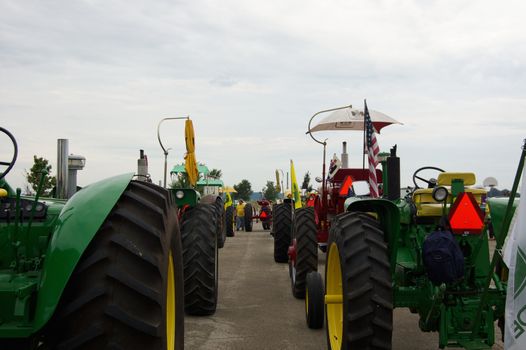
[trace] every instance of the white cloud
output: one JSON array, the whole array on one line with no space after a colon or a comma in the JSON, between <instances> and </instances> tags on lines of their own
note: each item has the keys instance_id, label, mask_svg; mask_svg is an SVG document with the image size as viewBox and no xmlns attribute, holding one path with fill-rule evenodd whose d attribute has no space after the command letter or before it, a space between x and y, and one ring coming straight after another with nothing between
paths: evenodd
<instances>
[{"instance_id":1,"label":"white cloud","mask_svg":"<svg viewBox=\"0 0 526 350\"><path fill-rule=\"evenodd\" d=\"M85 184L119 172L134 171L139 148L146 149L153 178L162 179L163 156L156 135L157 124L162 117L190 115L194 120L198 140L197 157L213 168L221 168L229 185L248 178L257 190L273 179L275 168L287 169L289 159L294 159L299 178L308 169L314 177L321 173L321 148L304 135L309 117L319 110L352 103L360 107L366 97L370 106L402 121L405 125L389 127L378 138L383 150L397 143L402 161L402 184L410 181L411 172L424 165L438 165L448 169L476 170L481 178L494 175L504 187L510 188L526 126L524 115L526 107L525 38L526 28L521 15L526 8L523 2L465 1L234 1L57 1L3 1L0 5L0 124L13 132L19 141L21 159L8 179L20 186L22 169L29 168L33 153L55 161L56 138L70 138L71 150L88 158L79 180ZM171 165L181 161L184 150L181 125L166 125ZM342 136L352 145L351 157L360 165L360 135L330 134L329 154L339 151Z\"/></svg>"}]
</instances>

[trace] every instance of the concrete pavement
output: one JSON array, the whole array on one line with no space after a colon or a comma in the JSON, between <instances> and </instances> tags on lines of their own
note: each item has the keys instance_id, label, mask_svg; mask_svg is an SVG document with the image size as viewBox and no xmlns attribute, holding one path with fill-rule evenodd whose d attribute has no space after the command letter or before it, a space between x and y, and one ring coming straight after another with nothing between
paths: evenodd
<instances>
[{"instance_id":1,"label":"concrete pavement","mask_svg":"<svg viewBox=\"0 0 526 350\"><path fill-rule=\"evenodd\" d=\"M185 349L194 350L242 350L246 349L257 350L271 349L276 350L318 350L327 348L325 330L312 330L306 327L304 311L304 301L294 298L291 292L288 265L275 263L273 257L273 240L268 231L263 231L260 224L254 224L254 233L236 232L236 237L228 237L224 248L220 250L219 263L219 295L217 311L214 315L206 317L185 316ZM418 327L418 316L410 313L405 309L396 309L394 315L393 350L417 350L438 349L438 337L436 333L422 333ZM321 251L319 269L323 272L325 261ZM495 345L493 349L502 349L502 345ZM499 330L496 337L500 337Z\"/></svg>"}]
</instances>

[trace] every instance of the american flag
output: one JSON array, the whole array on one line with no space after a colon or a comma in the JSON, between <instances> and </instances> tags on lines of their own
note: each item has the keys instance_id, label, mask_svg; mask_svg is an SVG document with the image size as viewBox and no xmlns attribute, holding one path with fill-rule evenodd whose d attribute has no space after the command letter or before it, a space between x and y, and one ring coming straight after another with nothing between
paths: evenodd
<instances>
[{"instance_id":1,"label":"american flag","mask_svg":"<svg viewBox=\"0 0 526 350\"><path fill-rule=\"evenodd\" d=\"M376 168L378 164L378 159L379 147L376 138L373 125L371 120L367 106L366 101L364 101L365 105L364 110L364 116L366 132L366 144L368 157L369 171L369 181L370 195L374 198L379 197L378 185L377 181L376 172Z\"/></svg>"}]
</instances>

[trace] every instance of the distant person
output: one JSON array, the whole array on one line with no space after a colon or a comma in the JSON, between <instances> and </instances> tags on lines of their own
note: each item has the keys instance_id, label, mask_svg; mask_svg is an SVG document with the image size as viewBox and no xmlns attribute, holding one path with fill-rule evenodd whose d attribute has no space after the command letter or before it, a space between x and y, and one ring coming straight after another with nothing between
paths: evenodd
<instances>
[{"instance_id":1,"label":"distant person","mask_svg":"<svg viewBox=\"0 0 526 350\"><path fill-rule=\"evenodd\" d=\"M244 218L245 212L244 214L245 204L244 202L241 198L236 208L236 229L237 231L241 230L239 229L244 230Z\"/></svg>"},{"instance_id":2,"label":"distant person","mask_svg":"<svg viewBox=\"0 0 526 350\"><path fill-rule=\"evenodd\" d=\"M328 173L327 180L331 180L339 169L341 168L341 162L337 156L335 152L332 159L330 162L329 169Z\"/></svg>"}]
</instances>

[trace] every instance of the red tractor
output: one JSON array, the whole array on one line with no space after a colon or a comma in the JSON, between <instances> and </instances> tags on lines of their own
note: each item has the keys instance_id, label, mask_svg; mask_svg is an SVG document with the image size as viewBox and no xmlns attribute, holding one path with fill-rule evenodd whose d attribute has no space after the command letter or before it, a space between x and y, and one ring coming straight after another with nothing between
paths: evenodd
<instances>
[{"instance_id":1,"label":"red tractor","mask_svg":"<svg viewBox=\"0 0 526 350\"><path fill-rule=\"evenodd\" d=\"M342 163L332 164L327 175L326 170L326 142L317 140L312 134L312 132L324 130L364 130L363 112L351 108L351 106L322 111L317 113L310 119L307 132L315 142L323 145L323 158L321 188L320 193L311 193L308 197L304 208L294 209L293 201L289 199L274 207L274 223L273 232L275 244L274 249L275 262L288 262L292 292L296 298L305 298L306 279L308 272L317 271L318 260L317 247L325 253L327 246L327 242L331 219L344 211L345 201L352 196L356 196L354 187L355 183L367 181L369 177L369 170L364 168L349 168L346 147L346 142L343 142ZM375 114L372 114L374 127L378 132L382 127L398 122L380 113L375 112L377 117L375 122ZM336 111L313 128L311 128L311 122L319 113ZM382 183L382 170L375 169L378 183ZM337 117L342 120L333 120Z\"/></svg>"},{"instance_id":2,"label":"red tractor","mask_svg":"<svg viewBox=\"0 0 526 350\"><path fill-rule=\"evenodd\" d=\"M264 230L270 230L272 223L272 217L271 202L265 199L256 201L260 207L258 215L256 213L256 209L249 203L246 204L244 210L245 216L244 214L245 232L251 232L253 227L253 220L261 220L262 224Z\"/></svg>"}]
</instances>

